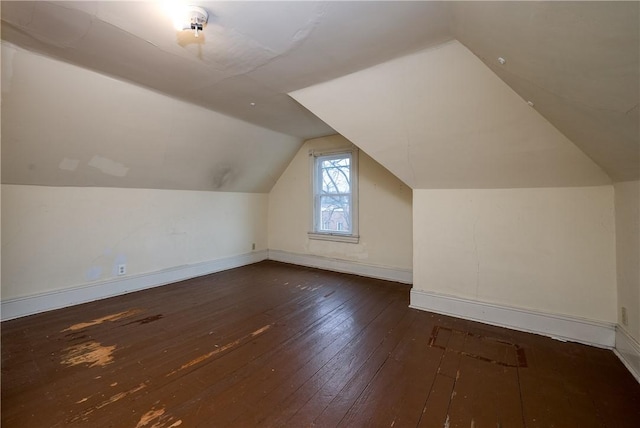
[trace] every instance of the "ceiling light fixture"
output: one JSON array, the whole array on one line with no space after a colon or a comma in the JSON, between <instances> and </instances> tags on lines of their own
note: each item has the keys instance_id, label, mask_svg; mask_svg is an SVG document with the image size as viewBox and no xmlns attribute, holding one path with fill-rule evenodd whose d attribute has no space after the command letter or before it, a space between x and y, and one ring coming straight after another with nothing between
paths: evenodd
<instances>
[{"instance_id":1,"label":"ceiling light fixture","mask_svg":"<svg viewBox=\"0 0 640 428\"><path fill-rule=\"evenodd\" d=\"M208 12L204 9L200 7L191 5L187 6L179 5L181 6L173 6L171 12L175 29L178 31L193 30L195 37L199 37L199 32L203 30L208 21Z\"/></svg>"}]
</instances>

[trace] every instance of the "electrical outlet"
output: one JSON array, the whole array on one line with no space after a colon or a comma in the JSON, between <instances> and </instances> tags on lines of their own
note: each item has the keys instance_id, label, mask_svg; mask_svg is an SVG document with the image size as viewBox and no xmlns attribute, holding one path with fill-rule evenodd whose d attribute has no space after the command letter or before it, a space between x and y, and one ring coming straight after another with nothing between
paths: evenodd
<instances>
[{"instance_id":1,"label":"electrical outlet","mask_svg":"<svg viewBox=\"0 0 640 428\"><path fill-rule=\"evenodd\" d=\"M256 245L254 242L252 245L252 250L255 250L256 249Z\"/></svg>"},{"instance_id":2,"label":"electrical outlet","mask_svg":"<svg viewBox=\"0 0 640 428\"><path fill-rule=\"evenodd\" d=\"M628 321L627 308L625 307L621 307L621 313L622 323L624 326L628 326Z\"/></svg>"},{"instance_id":3,"label":"electrical outlet","mask_svg":"<svg viewBox=\"0 0 640 428\"><path fill-rule=\"evenodd\" d=\"M125 275L126 273L126 264L119 264L117 267L117 273L120 277L120 275Z\"/></svg>"}]
</instances>

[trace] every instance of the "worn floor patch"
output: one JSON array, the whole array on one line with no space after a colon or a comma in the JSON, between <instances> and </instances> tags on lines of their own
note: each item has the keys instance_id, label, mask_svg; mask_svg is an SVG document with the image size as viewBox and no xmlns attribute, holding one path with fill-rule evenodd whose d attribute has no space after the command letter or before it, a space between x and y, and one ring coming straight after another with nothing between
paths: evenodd
<instances>
[{"instance_id":1,"label":"worn floor patch","mask_svg":"<svg viewBox=\"0 0 640 428\"><path fill-rule=\"evenodd\" d=\"M142 383L137 386L129 390L125 391L115 394L106 400L95 406L96 409L100 409L121 399L127 396L135 393L147 387L145 383Z\"/></svg>"},{"instance_id":2,"label":"worn floor patch","mask_svg":"<svg viewBox=\"0 0 640 428\"><path fill-rule=\"evenodd\" d=\"M63 350L64 354L60 363L69 366L74 366L83 364L87 364L91 367L104 366L114 361L112 355L116 348L116 346L102 346L99 342L93 341L72 346Z\"/></svg>"},{"instance_id":3,"label":"worn floor patch","mask_svg":"<svg viewBox=\"0 0 640 428\"><path fill-rule=\"evenodd\" d=\"M174 428L179 426L182 424L182 420L175 421L174 418L169 415L165 414L165 408L157 409L157 410L152 408L151 410L147 412L143 415L138 423L135 428L141 428L149 426L151 428ZM149 425L149 424L153 422L153 425Z\"/></svg>"},{"instance_id":4,"label":"worn floor patch","mask_svg":"<svg viewBox=\"0 0 640 428\"><path fill-rule=\"evenodd\" d=\"M147 324L158 320L163 318L163 314L159 314L151 316L142 319L134 320L125 324L126 325L134 324L136 323L141 325L143 324Z\"/></svg>"},{"instance_id":5,"label":"worn floor patch","mask_svg":"<svg viewBox=\"0 0 640 428\"><path fill-rule=\"evenodd\" d=\"M527 359L523 348L516 344L495 338L474 334L469 332L438 326L434 326L429 342L429 346L437 348L452 351L471 358L507 367L527 367ZM464 336L463 345L459 348L450 344L448 340L452 334Z\"/></svg>"},{"instance_id":6,"label":"worn floor patch","mask_svg":"<svg viewBox=\"0 0 640 428\"><path fill-rule=\"evenodd\" d=\"M118 401L127 396L135 393L147 387L146 383L142 383L129 390L118 393L114 395L94 406L87 408L67 421L72 423L80 421L80 420L87 421L90 414L91 414L95 411L105 407ZM80 404L84 403L88 401L90 397L86 397L76 402L76 404Z\"/></svg>"},{"instance_id":7,"label":"worn floor patch","mask_svg":"<svg viewBox=\"0 0 640 428\"><path fill-rule=\"evenodd\" d=\"M260 335L271 328L273 324L269 324L253 332L227 344L221 347L218 347L212 351L206 354L200 356L186 363L179 368L169 373L167 376L170 376L180 371L190 367L198 364L214 356L230 349L234 348L242 343L255 337Z\"/></svg>"},{"instance_id":8,"label":"worn floor patch","mask_svg":"<svg viewBox=\"0 0 640 428\"><path fill-rule=\"evenodd\" d=\"M115 321L135 315L143 311L140 309L133 309L125 311L118 313L109 315L99 318L93 320L88 322L80 323L71 326L61 331L63 332L70 331L75 331L79 330L96 325L102 324L107 321Z\"/></svg>"}]
</instances>

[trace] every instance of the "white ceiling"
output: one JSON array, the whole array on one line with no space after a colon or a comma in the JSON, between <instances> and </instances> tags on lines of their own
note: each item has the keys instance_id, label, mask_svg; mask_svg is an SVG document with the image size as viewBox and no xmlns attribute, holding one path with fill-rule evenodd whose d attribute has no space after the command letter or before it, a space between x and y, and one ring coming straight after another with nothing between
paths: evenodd
<instances>
[{"instance_id":1,"label":"white ceiling","mask_svg":"<svg viewBox=\"0 0 640 428\"><path fill-rule=\"evenodd\" d=\"M300 139L270 130L94 72L23 50L3 41L2 46L2 183L7 184L147 188L265 193L269 191L300 146Z\"/></svg>"},{"instance_id":2,"label":"white ceiling","mask_svg":"<svg viewBox=\"0 0 640 428\"><path fill-rule=\"evenodd\" d=\"M453 34L525 100L532 100L537 110L608 173L614 181L638 180L640 173L640 108L640 2L584 2L559 2L466 2L453 5ZM496 59L500 56L508 60L501 66Z\"/></svg>"},{"instance_id":3,"label":"white ceiling","mask_svg":"<svg viewBox=\"0 0 640 428\"><path fill-rule=\"evenodd\" d=\"M449 42L342 77L291 93L293 97L366 152L413 189L523 188L593 186L610 184L611 180L606 173L512 90L461 43L454 40Z\"/></svg>"},{"instance_id":4,"label":"white ceiling","mask_svg":"<svg viewBox=\"0 0 640 428\"><path fill-rule=\"evenodd\" d=\"M424 2L316 2L308 1L286 2L192 2L206 9L210 15L209 23L197 40L190 32L177 34L162 2L2 2L2 38L24 48L118 77L200 105L277 131L304 138L314 137L334 133L329 127L286 95L290 91L331 79L450 38L448 10L445 4Z\"/></svg>"},{"instance_id":5,"label":"white ceiling","mask_svg":"<svg viewBox=\"0 0 640 428\"><path fill-rule=\"evenodd\" d=\"M110 75L281 133L305 139L333 133L332 129L286 94L457 38L523 98L534 101L537 110L617 181L637 179L639 174L639 13L639 2L311 2L194 2L208 10L211 19L200 38L176 33L160 2L2 2L2 38L20 47ZM496 57L503 56L508 62L500 66Z\"/></svg>"}]
</instances>

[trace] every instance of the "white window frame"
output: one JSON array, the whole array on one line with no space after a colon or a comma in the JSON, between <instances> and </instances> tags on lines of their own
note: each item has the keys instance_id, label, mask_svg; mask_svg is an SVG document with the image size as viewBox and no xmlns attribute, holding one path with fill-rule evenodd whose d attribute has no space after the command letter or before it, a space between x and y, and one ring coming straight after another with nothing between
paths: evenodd
<instances>
[{"instance_id":1,"label":"white window frame","mask_svg":"<svg viewBox=\"0 0 640 428\"><path fill-rule=\"evenodd\" d=\"M358 148L354 146L352 147L328 151L319 151L311 150L309 153L311 177L311 213L310 232L307 234L310 239L351 243L358 243L359 239L358 218L359 218L358 201ZM350 180L351 202L350 207L351 219L350 217L351 230L347 232L343 232L333 231L329 232L321 230L320 202L319 191L321 187L319 168L319 160L322 158L341 155L350 155Z\"/></svg>"}]
</instances>

